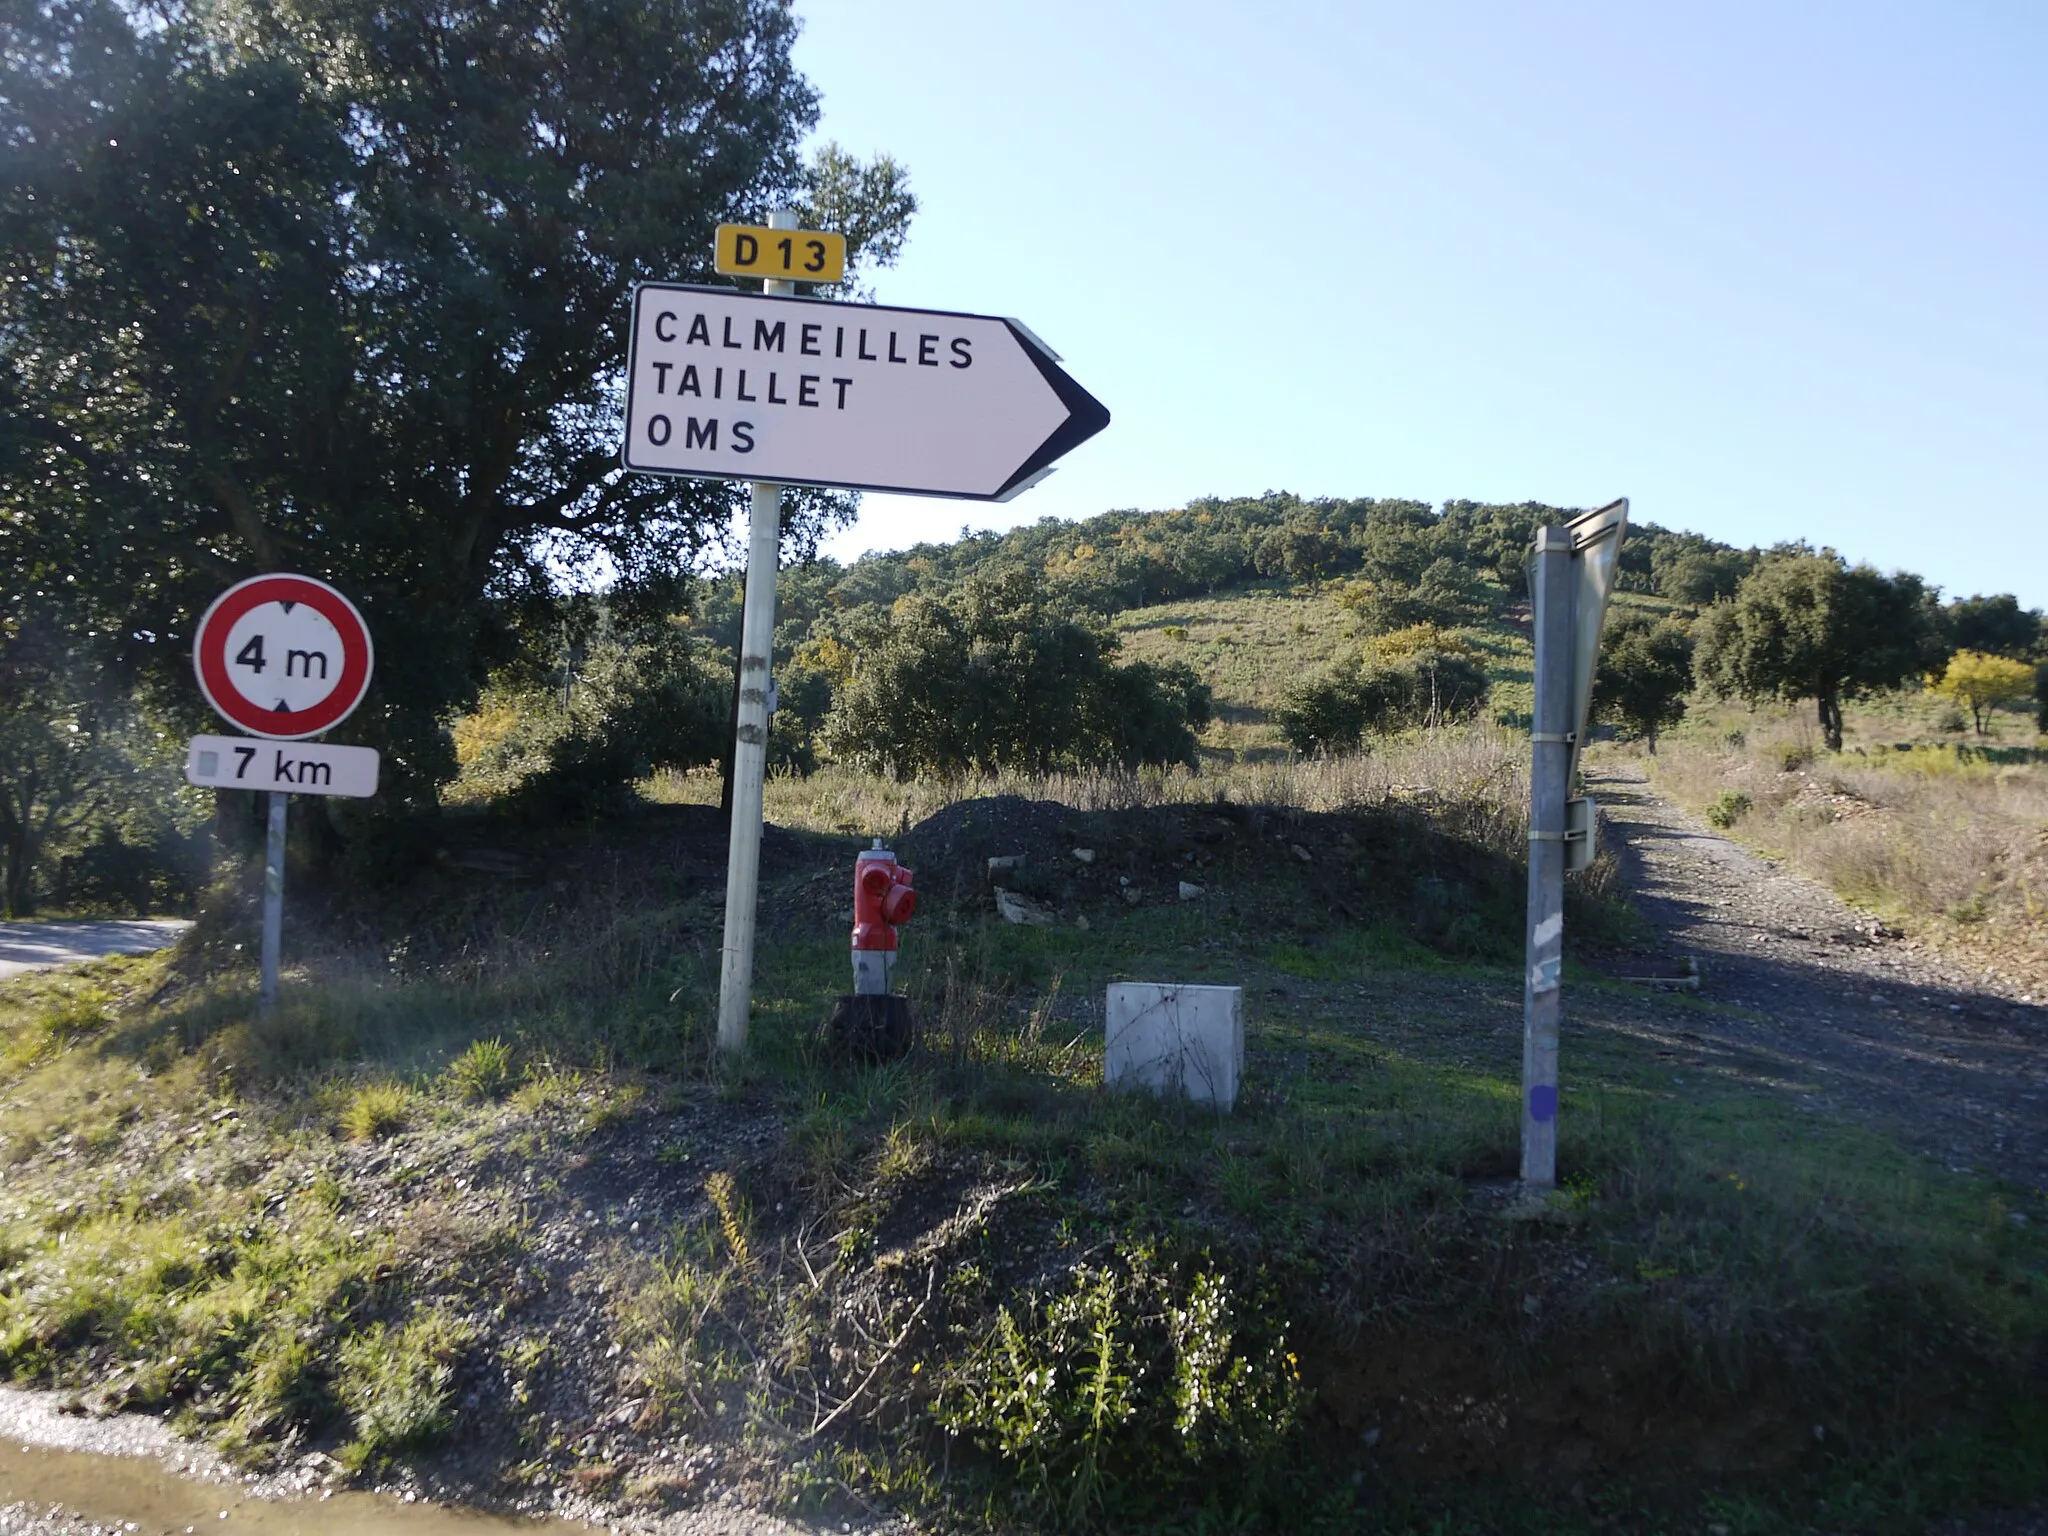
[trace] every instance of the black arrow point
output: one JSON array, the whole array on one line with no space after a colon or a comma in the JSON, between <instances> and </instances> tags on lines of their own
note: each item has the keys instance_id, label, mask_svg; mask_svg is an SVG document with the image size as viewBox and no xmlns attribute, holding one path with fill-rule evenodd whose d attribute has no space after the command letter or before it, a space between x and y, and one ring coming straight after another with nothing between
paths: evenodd
<instances>
[{"instance_id":1,"label":"black arrow point","mask_svg":"<svg viewBox=\"0 0 2048 1536\"><path fill-rule=\"evenodd\" d=\"M1026 355L1030 358L1068 411L1068 417L1021 465L994 495L998 500L1009 491L1105 428L1111 419L1108 409L1056 364L1037 343L1014 326L1007 326Z\"/></svg>"},{"instance_id":2,"label":"black arrow point","mask_svg":"<svg viewBox=\"0 0 2048 1536\"><path fill-rule=\"evenodd\" d=\"M279 700L274 707L274 712L281 714L286 714L292 712L289 705L284 700Z\"/></svg>"},{"instance_id":3,"label":"black arrow point","mask_svg":"<svg viewBox=\"0 0 2048 1536\"><path fill-rule=\"evenodd\" d=\"M278 600L283 611L288 614L296 605L296 600L291 600L282 599Z\"/></svg>"}]
</instances>

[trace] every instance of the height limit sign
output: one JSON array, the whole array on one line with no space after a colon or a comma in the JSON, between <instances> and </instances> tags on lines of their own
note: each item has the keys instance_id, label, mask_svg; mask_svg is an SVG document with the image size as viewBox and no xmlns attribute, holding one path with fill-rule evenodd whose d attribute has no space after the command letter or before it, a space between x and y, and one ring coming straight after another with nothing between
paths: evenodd
<instances>
[{"instance_id":1,"label":"height limit sign","mask_svg":"<svg viewBox=\"0 0 2048 1536\"><path fill-rule=\"evenodd\" d=\"M185 778L202 787L363 797L375 794L379 764L374 749L305 741L345 719L364 698L375 662L368 629L352 602L327 584L295 574L270 574L243 581L222 594L202 616L195 638L194 665L203 696L225 720L258 738L199 736L189 742Z\"/></svg>"},{"instance_id":2,"label":"height limit sign","mask_svg":"<svg viewBox=\"0 0 2048 1536\"><path fill-rule=\"evenodd\" d=\"M203 695L221 717L251 734L272 739L302 739L328 730L351 714L366 693L373 666L373 650L367 626L351 602L327 584L300 575L272 574L248 578L225 591L201 617L194 643L194 666Z\"/></svg>"}]
</instances>

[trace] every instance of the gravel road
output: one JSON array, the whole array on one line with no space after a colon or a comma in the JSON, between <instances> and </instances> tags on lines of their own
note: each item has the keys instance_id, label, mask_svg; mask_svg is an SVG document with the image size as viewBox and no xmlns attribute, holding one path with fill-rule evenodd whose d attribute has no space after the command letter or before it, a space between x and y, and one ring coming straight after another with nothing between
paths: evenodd
<instances>
[{"instance_id":1,"label":"gravel road","mask_svg":"<svg viewBox=\"0 0 2048 1536\"><path fill-rule=\"evenodd\" d=\"M146 953L172 946L191 923L182 919L140 919L98 921L0 922L0 981L36 969L61 966L110 955Z\"/></svg>"},{"instance_id":2,"label":"gravel road","mask_svg":"<svg viewBox=\"0 0 2048 1536\"><path fill-rule=\"evenodd\" d=\"M1638 909L1660 932L1666 954L1698 957L1704 998L1732 1007L1698 1011L1692 1029L1706 1043L1767 1064L1777 1078L1809 1088L1829 1107L1884 1129L1954 1169L1982 1171L2048 1191L2048 999L1902 939L1812 881L1732 843L1651 793L1638 768L1609 764L1587 776Z\"/></svg>"}]
</instances>

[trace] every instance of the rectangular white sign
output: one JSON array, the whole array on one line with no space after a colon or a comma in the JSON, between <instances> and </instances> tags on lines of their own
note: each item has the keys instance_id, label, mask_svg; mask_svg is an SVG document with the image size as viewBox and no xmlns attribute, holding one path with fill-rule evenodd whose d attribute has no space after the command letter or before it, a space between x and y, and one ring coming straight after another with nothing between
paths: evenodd
<instances>
[{"instance_id":1,"label":"rectangular white sign","mask_svg":"<svg viewBox=\"0 0 2048 1536\"><path fill-rule=\"evenodd\" d=\"M374 749L310 742L202 735L190 740L185 775L189 783L202 787L268 790L362 798L376 794L380 756Z\"/></svg>"},{"instance_id":2,"label":"rectangular white sign","mask_svg":"<svg viewBox=\"0 0 2048 1536\"><path fill-rule=\"evenodd\" d=\"M660 473L1001 500L1036 482L1055 459L1108 424L1108 411L1058 366L1056 358L1021 325L1001 318L880 306L843 304L680 285L646 284L634 296L623 462L628 469Z\"/></svg>"}]
</instances>

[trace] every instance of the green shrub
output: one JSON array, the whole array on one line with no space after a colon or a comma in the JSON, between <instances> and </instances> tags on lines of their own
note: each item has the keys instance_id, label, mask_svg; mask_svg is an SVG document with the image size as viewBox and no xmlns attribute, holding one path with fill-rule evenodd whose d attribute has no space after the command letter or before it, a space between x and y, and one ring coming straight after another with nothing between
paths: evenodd
<instances>
[{"instance_id":1,"label":"green shrub","mask_svg":"<svg viewBox=\"0 0 2048 1536\"><path fill-rule=\"evenodd\" d=\"M531 659L501 674L476 708L454 730L462 774L454 798L505 800L541 820L588 819L630 804L632 782L659 768L685 768L717 761L729 726L731 677L676 625L659 620L632 623L602 607L593 613L571 610L583 639L565 647L557 668L543 668Z\"/></svg>"},{"instance_id":2,"label":"green shrub","mask_svg":"<svg viewBox=\"0 0 2048 1536\"><path fill-rule=\"evenodd\" d=\"M1746 793L1741 791L1723 791L1706 810L1706 818L1712 826L1722 830L1731 829L1752 807L1752 801Z\"/></svg>"},{"instance_id":3,"label":"green shrub","mask_svg":"<svg viewBox=\"0 0 2048 1536\"><path fill-rule=\"evenodd\" d=\"M1356 746L1366 731L1390 731L1413 726L1434 726L1473 717L1484 703L1489 685L1484 663L1470 647L1430 625L1417 625L1381 637L1369 647L1361 664L1338 667L1285 693L1277 712L1278 723L1289 744L1304 753L1332 753Z\"/></svg>"},{"instance_id":4,"label":"green shrub","mask_svg":"<svg viewBox=\"0 0 2048 1536\"><path fill-rule=\"evenodd\" d=\"M886 622L862 637L851 677L834 701L825 734L832 753L844 760L901 778L1010 770L1036 772L1194 762L1195 732L1211 717L1210 692L1185 663L1115 663L1118 640L1103 624L1052 597L1034 572L1012 571L994 578L970 578L948 594L908 596L893 607Z\"/></svg>"},{"instance_id":5,"label":"green shrub","mask_svg":"<svg viewBox=\"0 0 2048 1536\"><path fill-rule=\"evenodd\" d=\"M1083 1529L1101 1528L1106 1506L1128 1513L1165 1505L1191 1484L1234 1470L1240 1496L1294 1427L1301 1407L1297 1368L1282 1329L1213 1270L1200 1268L1191 1278L1161 1265L1147 1248L1133 1246L1108 1265L1075 1267L1063 1286L1015 1310L1002 1305L973 1347L950 1363L939 1406L940 1422L1009 1465L1025 1501L1053 1522Z\"/></svg>"},{"instance_id":6,"label":"green shrub","mask_svg":"<svg viewBox=\"0 0 2048 1536\"><path fill-rule=\"evenodd\" d=\"M416 1316L396 1331L379 1324L342 1342L335 1392L351 1417L355 1438L342 1454L344 1463L360 1467L383 1460L395 1453L429 1445L441 1436L452 1421L451 1400L455 1361L471 1339L468 1327L445 1312L433 1311Z\"/></svg>"}]
</instances>

